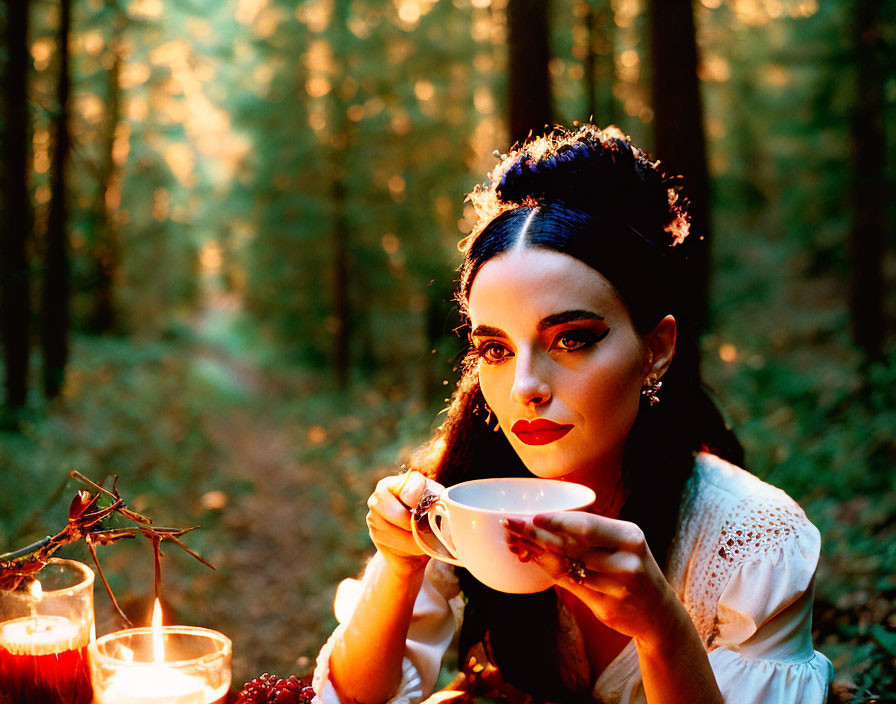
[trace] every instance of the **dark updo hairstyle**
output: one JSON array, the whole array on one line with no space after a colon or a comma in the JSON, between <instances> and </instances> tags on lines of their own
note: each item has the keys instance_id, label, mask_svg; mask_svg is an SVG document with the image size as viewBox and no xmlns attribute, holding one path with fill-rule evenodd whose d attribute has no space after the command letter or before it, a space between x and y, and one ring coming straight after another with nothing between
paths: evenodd
<instances>
[{"instance_id":1,"label":"dark updo hairstyle","mask_svg":"<svg viewBox=\"0 0 896 704\"><path fill-rule=\"evenodd\" d=\"M668 314L675 316L680 332L675 358L664 376L660 403L651 407L644 398L627 439L620 490L627 496L620 518L639 524L660 567L665 565L677 523L683 488L692 472L696 452L709 451L742 466L743 452L698 377L696 336L690 333L690 317L684 307L680 280L689 226L680 178L668 178L649 157L614 127L603 131L588 124L572 132L559 127L502 156L487 185L476 187L469 195L479 221L460 247L465 256L456 297L469 334L468 299L476 274L487 261L518 244L556 251L575 257L603 275L611 283L627 307L636 330L643 336ZM557 604L554 590L531 595L509 595L486 588L464 570L457 571L467 602L459 646L461 664L470 647L482 642L505 680L538 700L577 701L582 695L564 688L557 648ZM417 452L411 464L447 486L461 481L492 476L531 476L502 433L496 432L485 409L473 354L464 360L462 375L443 424L432 440Z\"/></svg>"}]
</instances>

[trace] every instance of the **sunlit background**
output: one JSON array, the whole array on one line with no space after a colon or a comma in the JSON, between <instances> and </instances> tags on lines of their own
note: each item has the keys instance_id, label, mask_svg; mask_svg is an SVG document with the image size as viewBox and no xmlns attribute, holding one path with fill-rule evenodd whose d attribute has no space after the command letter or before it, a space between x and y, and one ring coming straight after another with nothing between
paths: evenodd
<instances>
[{"instance_id":1,"label":"sunlit background","mask_svg":"<svg viewBox=\"0 0 896 704\"><path fill-rule=\"evenodd\" d=\"M264 671L303 674L334 624L331 603L337 581L358 571L371 550L363 522L366 496L428 435L453 388L458 343L450 298L460 256L456 244L473 226L472 208L463 198L511 145L508 94L508 0L18 0L29 7L25 199L7 198L4 222L30 203L34 220L24 243L29 328L6 329L6 351L31 341L27 375L17 372L23 397L8 389L0 447L0 551L59 529L75 486L66 476L71 468L97 479L119 473L122 494L164 525L202 525L189 542L219 567L213 574L179 553L166 558L163 597L172 620L222 629L235 640L234 676L240 682ZM896 25L894 4L859 0L702 0L693 5L703 125L710 190L710 313L703 341L703 372L746 447L749 469L792 493L823 532L816 618L817 647L835 661L838 679L868 693L896 686L896 503L893 382L893 131ZM547 39L551 121L616 124L649 151L657 146L650 17L646 0L553 0L539 32ZM111 546L101 553L113 588L135 621L149 622L153 562L148 544ZM68 161L58 168L62 2L70 2ZM7 82L23 70L10 51L10 2L0 12L6 42L0 70ZM61 192L68 206L59 229L50 213ZM68 285L51 255L63 241ZM60 320L61 341L48 342L44 323ZM3 249L4 285L11 291L11 259ZM1 123L13 125L8 101ZM51 366L59 384L45 384Z\"/></svg>"}]
</instances>

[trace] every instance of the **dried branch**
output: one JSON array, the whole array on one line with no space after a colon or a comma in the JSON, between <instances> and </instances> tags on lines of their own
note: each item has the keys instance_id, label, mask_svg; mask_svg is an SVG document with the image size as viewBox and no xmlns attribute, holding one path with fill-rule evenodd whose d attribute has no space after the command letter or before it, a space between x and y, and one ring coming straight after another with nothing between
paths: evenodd
<instances>
[{"instance_id":1,"label":"dried branch","mask_svg":"<svg viewBox=\"0 0 896 704\"><path fill-rule=\"evenodd\" d=\"M114 477L111 491L76 471L71 471L70 476L86 484L92 491L82 490L77 493L70 504L67 524L58 534L44 538L20 549L0 555L0 589L16 589L26 577L32 576L45 566L53 554L64 545L83 540L86 544L102 581L116 611L124 624L129 628L132 624L118 605L98 560L96 545L108 545L120 540L135 538L139 533L152 543L155 563L155 574L154 585L156 598L160 597L161 587L161 544L167 539L211 569L216 569L181 541L180 537L199 527L184 528L154 527L150 518L130 509L117 490L118 476ZM102 521L113 514L118 514L137 525L133 527L115 528L102 528ZM112 503L108 507L98 508L101 495L111 499Z\"/></svg>"}]
</instances>

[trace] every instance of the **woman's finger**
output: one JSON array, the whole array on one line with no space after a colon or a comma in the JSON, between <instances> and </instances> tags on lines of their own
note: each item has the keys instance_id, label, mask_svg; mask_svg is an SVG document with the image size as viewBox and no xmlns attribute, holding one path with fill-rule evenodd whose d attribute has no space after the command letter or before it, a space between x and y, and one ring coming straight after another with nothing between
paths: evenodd
<instances>
[{"instance_id":1,"label":"woman's finger","mask_svg":"<svg viewBox=\"0 0 896 704\"><path fill-rule=\"evenodd\" d=\"M623 577L640 572L643 566L643 562L639 556L634 553L623 550L613 550L602 548L591 548L582 555L581 560L589 571L597 572L612 576Z\"/></svg>"},{"instance_id":2,"label":"woman's finger","mask_svg":"<svg viewBox=\"0 0 896 704\"><path fill-rule=\"evenodd\" d=\"M415 470L411 470L395 478L399 480L390 486L389 491L398 498L405 507L412 510L417 506L424 495L429 493L438 495L444 490L443 486Z\"/></svg>"},{"instance_id":3,"label":"woman's finger","mask_svg":"<svg viewBox=\"0 0 896 704\"><path fill-rule=\"evenodd\" d=\"M625 591L624 587L611 576L589 569L583 561L572 559L551 551L541 549L528 541L518 539L521 550L529 550L526 560L535 562L551 575L559 585L575 593L583 599L588 596L588 592L596 592L616 598L624 595Z\"/></svg>"},{"instance_id":4,"label":"woman's finger","mask_svg":"<svg viewBox=\"0 0 896 704\"><path fill-rule=\"evenodd\" d=\"M426 481L424 476L418 472L411 470L397 476L399 481L389 488L391 492L406 508L411 509L416 506L424 492L426 485Z\"/></svg>"},{"instance_id":5,"label":"woman's finger","mask_svg":"<svg viewBox=\"0 0 896 704\"><path fill-rule=\"evenodd\" d=\"M570 555L577 556L583 553L589 546L583 542L580 538L560 532L552 532L535 526L531 521L512 517L502 518L502 524L510 534L517 535L526 539L550 551L563 555Z\"/></svg>"},{"instance_id":6,"label":"woman's finger","mask_svg":"<svg viewBox=\"0 0 896 704\"><path fill-rule=\"evenodd\" d=\"M578 576L568 569L558 581L559 585L575 594L586 602L596 594L613 599L622 599L626 594L625 589L616 581L611 578L601 574L587 571L584 577Z\"/></svg>"},{"instance_id":7,"label":"woman's finger","mask_svg":"<svg viewBox=\"0 0 896 704\"><path fill-rule=\"evenodd\" d=\"M519 535L507 533L507 543L510 550L521 562L527 562L531 560L540 553L545 550L538 545Z\"/></svg>"},{"instance_id":8,"label":"woman's finger","mask_svg":"<svg viewBox=\"0 0 896 704\"><path fill-rule=\"evenodd\" d=\"M587 571L588 576L601 575L609 580L600 579L588 580L591 586L607 593L618 593L619 585L626 581L628 577L641 571L641 560L635 555L629 552L612 550L603 548L582 548L579 544L573 555L548 549L542 545L518 534L508 534L508 544L516 556L526 555L526 561L540 557L544 567L549 568L549 572L558 578L562 573L571 574L571 565L581 563L582 568Z\"/></svg>"},{"instance_id":9,"label":"woman's finger","mask_svg":"<svg viewBox=\"0 0 896 704\"><path fill-rule=\"evenodd\" d=\"M538 514L533 517L532 524L536 527L549 532L563 534L579 539L591 547L631 550L637 550L644 542L643 533L637 524L578 511Z\"/></svg>"},{"instance_id":10,"label":"woman's finger","mask_svg":"<svg viewBox=\"0 0 896 704\"><path fill-rule=\"evenodd\" d=\"M376 514L392 525L406 531L410 531L411 514L408 508L393 493L377 491L368 499L368 507L372 513Z\"/></svg>"},{"instance_id":11,"label":"woman's finger","mask_svg":"<svg viewBox=\"0 0 896 704\"><path fill-rule=\"evenodd\" d=\"M370 511L367 515L367 527L371 538L379 550L386 550L399 555L418 555L423 553L414 540L411 532L396 526L374 511Z\"/></svg>"}]
</instances>

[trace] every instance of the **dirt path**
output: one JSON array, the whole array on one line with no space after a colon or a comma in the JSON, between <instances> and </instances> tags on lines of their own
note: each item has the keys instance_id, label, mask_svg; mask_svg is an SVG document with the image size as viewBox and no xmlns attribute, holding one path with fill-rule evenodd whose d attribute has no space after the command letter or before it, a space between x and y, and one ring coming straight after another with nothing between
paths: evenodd
<instances>
[{"instance_id":1,"label":"dirt path","mask_svg":"<svg viewBox=\"0 0 896 704\"><path fill-rule=\"evenodd\" d=\"M295 460L295 443L286 429L253 414L241 412L219 420L208 431L221 449L225 461L219 470L232 478L252 480L256 489L237 498L227 510L223 525L229 535L229 551L217 562L219 587L210 609L221 626L234 640L233 681L241 682L267 670L283 675L303 672L309 667L309 660L326 637L328 622L325 605L332 597L331 590L314 568L321 562L310 505L315 473Z\"/></svg>"},{"instance_id":2,"label":"dirt path","mask_svg":"<svg viewBox=\"0 0 896 704\"><path fill-rule=\"evenodd\" d=\"M203 601L197 608L206 623L230 635L234 642L233 677L236 686L261 673L310 675L316 655L335 625L332 603L338 581L361 571L371 549L364 522L366 499L379 475L394 471L394 463L378 467L373 460L382 443L394 442L394 403L373 394L358 403L333 402L319 408L301 380L268 378L242 361L232 365L219 353L213 353L216 364L224 365L247 390L246 402L210 415L205 430L221 456L216 471L225 483L250 487L215 500L225 500L215 544L222 546L212 560L218 570L203 577ZM347 407L372 416L362 419L345 411Z\"/></svg>"}]
</instances>

